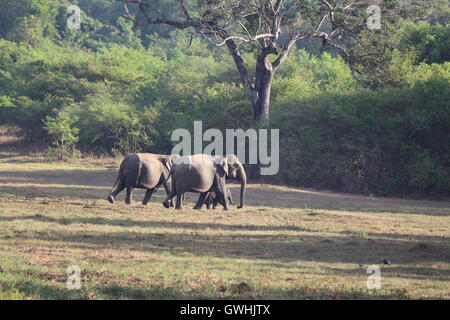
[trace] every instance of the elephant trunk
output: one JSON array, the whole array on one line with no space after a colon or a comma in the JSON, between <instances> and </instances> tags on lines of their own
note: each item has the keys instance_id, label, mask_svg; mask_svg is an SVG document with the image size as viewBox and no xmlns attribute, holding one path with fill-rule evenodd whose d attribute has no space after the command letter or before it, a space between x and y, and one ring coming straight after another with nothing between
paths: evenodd
<instances>
[{"instance_id":1,"label":"elephant trunk","mask_svg":"<svg viewBox=\"0 0 450 320\"><path fill-rule=\"evenodd\" d=\"M241 180L240 199L240 204L238 207L238 208L242 208L244 206L245 192L247 181L246 173L242 164L240 164L240 174Z\"/></svg>"}]
</instances>

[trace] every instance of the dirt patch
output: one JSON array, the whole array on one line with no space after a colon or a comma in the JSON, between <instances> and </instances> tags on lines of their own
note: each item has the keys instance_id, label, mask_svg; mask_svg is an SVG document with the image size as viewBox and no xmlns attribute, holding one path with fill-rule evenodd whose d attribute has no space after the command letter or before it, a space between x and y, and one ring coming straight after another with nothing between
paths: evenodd
<instances>
[{"instance_id":1,"label":"dirt patch","mask_svg":"<svg viewBox=\"0 0 450 320\"><path fill-rule=\"evenodd\" d=\"M61 283L63 283L67 281L67 276L66 274L62 274L50 273L46 272L42 273L33 271L28 271L24 272L24 276L30 277L36 279L48 281L53 281Z\"/></svg>"},{"instance_id":2,"label":"dirt patch","mask_svg":"<svg viewBox=\"0 0 450 320\"><path fill-rule=\"evenodd\" d=\"M10 146L17 145L24 142L23 133L23 132L20 128L12 126L0 126L0 147L6 147Z\"/></svg>"},{"instance_id":3,"label":"dirt patch","mask_svg":"<svg viewBox=\"0 0 450 320\"><path fill-rule=\"evenodd\" d=\"M241 283L231 285L230 288L231 293L239 295L248 294L252 293L253 291L253 287L249 284L245 282L241 282Z\"/></svg>"}]
</instances>

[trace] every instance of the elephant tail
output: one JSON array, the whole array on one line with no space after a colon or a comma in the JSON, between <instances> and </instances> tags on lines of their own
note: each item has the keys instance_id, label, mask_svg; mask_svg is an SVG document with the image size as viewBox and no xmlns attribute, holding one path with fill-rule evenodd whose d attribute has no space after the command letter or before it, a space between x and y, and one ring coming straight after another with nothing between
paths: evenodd
<instances>
[{"instance_id":1,"label":"elephant tail","mask_svg":"<svg viewBox=\"0 0 450 320\"><path fill-rule=\"evenodd\" d=\"M117 178L109 193L111 194L114 189L117 185L118 181L119 183L120 177L120 173L117 177Z\"/></svg>"},{"instance_id":2,"label":"elephant tail","mask_svg":"<svg viewBox=\"0 0 450 320\"><path fill-rule=\"evenodd\" d=\"M135 186L137 187L139 183L139 179L141 175L142 166L142 162L139 158L138 164L137 177L136 175Z\"/></svg>"},{"instance_id":3,"label":"elephant tail","mask_svg":"<svg viewBox=\"0 0 450 320\"><path fill-rule=\"evenodd\" d=\"M168 173L167 177L164 181L163 185L166 185L173 174L173 169L170 169L169 173Z\"/></svg>"},{"instance_id":4,"label":"elephant tail","mask_svg":"<svg viewBox=\"0 0 450 320\"><path fill-rule=\"evenodd\" d=\"M121 174L123 181L125 187L134 189L138 186L141 174L142 164L139 154L131 154L126 157L122 163L121 168Z\"/></svg>"}]
</instances>

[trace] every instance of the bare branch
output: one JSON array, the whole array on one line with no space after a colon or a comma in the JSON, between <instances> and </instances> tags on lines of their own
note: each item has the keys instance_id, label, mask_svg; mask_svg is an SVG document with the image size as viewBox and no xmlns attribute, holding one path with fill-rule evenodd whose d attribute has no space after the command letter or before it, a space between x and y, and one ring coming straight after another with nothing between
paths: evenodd
<instances>
[{"instance_id":1,"label":"bare branch","mask_svg":"<svg viewBox=\"0 0 450 320\"><path fill-rule=\"evenodd\" d=\"M185 5L184 0L176 0L179 4L180 8L187 20L191 20L190 16L187 10Z\"/></svg>"},{"instance_id":2,"label":"bare branch","mask_svg":"<svg viewBox=\"0 0 450 320\"><path fill-rule=\"evenodd\" d=\"M236 45L234 41L230 39L225 42L232 56L241 78L243 85L248 97L253 104L257 98L257 94L254 89L251 79L246 68L240 52Z\"/></svg>"},{"instance_id":3,"label":"bare branch","mask_svg":"<svg viewBox=\"0 0 450 320\"><path fill-rule=\"evenodd\" d=\"M284 0L278 0L275 2L274 9L277 14L278 14L280 9L282 8L284 4Z\"/></svg>"},{"instance_id":4,"label":"bare branch","mask_svg":"<svg viewBox=\"0 0 450 320\"><path fill-rule=\"evenodd\" d=\"M126 13L122 16L125 18L132 21L135 25L140 26L147 24L164 24L180 29L185 29L191 27L195 28L199 28L204 24L200 21L190 19L183 21L172 20L167 18L162 11L156 8L148 3L141 0L115 0L123 3ZM137 4L141 12L145 17L145 21L137 21L136 19L130 12L127 5L127 4L131 3ZM145 7L152 11L158 14L160 16L157 18L153 18L146 12Z\"/></svg>"},{"instance_id":5,"label":"bare branch","mask_svg":"<svg viewBox=\"0 0 450 320\"><path fill-rule=\"evenodd\" d=\"M279 67L284 61L287 57L291 49L297 40L296 39L295 35L292 35L290 39L287 44L283 49L276 60L272 63L272 65L275 71L279 68Z\"/></svg>"},{"instance_id":6,"label":"bare branch","mask_svg":"<svg viewBox=\"0 0 450 320\"><path fill-rule=\"evenodd\" d=\"M323 17L319 24L318 25L315 30L318 31L319 31L327 17L329 16L329 13L326 13Z\"/></svg>"},{"instance_id":7,"label":"bare branch","mask_svg":"<svg viewBox=\"0 0 450 320\"><path fill-rule=\"evenodd\" d=\"M342 46L331 42L327 39L324 39L323 44L325 46L335 48L344 53L345 57L345 59L348 61L350 59L350 55L348 51L349 50Z\"/></svg>"},{"instance_id":8,"label":"bare branch","mask_svg":"<svg viewBox=\"0 0 450 320\"><path fill-rule=\"evenodd\" d=\"M355 2L355 0L351 1L348 5L344 6L339 6L334 9L337 11L343 11L347 10L351 8Z\"/></svg>"},{"instance_id":9,"label":"bare branch","mask_svg":"<svg viewBox=\"0 0 450 320\"><path fill-rule=\"evenodd\" d=\"M227 41L232 40L239 40L239 41L248 43L249 42L256 41L259 39L265 38L269 38L274 37L274 35L269 33L265 33L267 34L259 34L252 38L248 38L248 39L236 36L230 36L226 38L220 43L216 43L215 45L220 47L221 46L225 45Z\"/></svg>"},{"instance_id":10,"label":"bare branch","mask_svg":"<svg viewBox=\"0 0 450 320\"><path fill-rule=\"evenodd\" d=\"M323 4L327 7L328 7L329 10L332 11L334 10L333 6L326 0L320 0L322 4Z\"/></svg>"}]
</instances>

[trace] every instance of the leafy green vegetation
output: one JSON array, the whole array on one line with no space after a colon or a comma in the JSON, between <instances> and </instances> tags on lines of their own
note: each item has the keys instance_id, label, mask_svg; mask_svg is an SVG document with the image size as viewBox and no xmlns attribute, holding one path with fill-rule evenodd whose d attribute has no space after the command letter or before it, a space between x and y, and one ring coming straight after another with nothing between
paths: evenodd
<instances>
[{"instance_id":1,"label":"leafy green vegetation","mask_svg":"<svg viewBox=\"0 0 450 320\"><path fill-rule=\"evenodd\" d=\"M101 0L77 2L82 10L82 29L77 31L65 30L67 1L44 1L26 0L18 2L0 0L0 27L0 124L19 126L30 140L52 142L52 133L43 126L50 119L70 119L70 128L77 137L72 143L83 153L119 155L137 151L167 153L171 150L170 134L177 127L191 128L193 120L203 120L205 128L247 128L258 125L252 121L252 111L231 58L223 49L213 47L206 41L194 37L191 42L186 32L155 24L133 29L130 22L120 17L123 10L120 3ZM440 1L430 1L433 10L427 20L411 22L407 19L400 19L378 31L364 31L359 42L354 44L351 64L338 56L336 52L319 49L315 41L299 41L299 49L292 52L280 68L273 82L270 127L281 128L281 172L269 182L379 195L450 195L450 95L449 26L444 24L447 6ZM242 52L246 60L254 64L255 58L251 52Z\"/></svg>"},{"instance_id":2,"label":"leafy green vegetation","mask_svg":"<svg viewBox=\"0 0 450 320\"><path fill-rule=\"evenodd\" d=\"M67 115L60 115L58 118L54 118L47 116L44 122L44 128L52 138L53 142L52 143L54 147L47 150L51 153L54 153L59 160L63 160L67 156L73 156L75 151L74 148L74 144L79 140L78 135L79 129L72 126L76 119L71 118Z\"/></svg>"}]
</instances>

